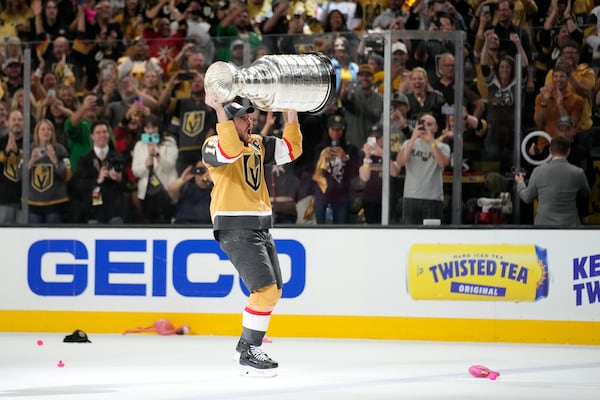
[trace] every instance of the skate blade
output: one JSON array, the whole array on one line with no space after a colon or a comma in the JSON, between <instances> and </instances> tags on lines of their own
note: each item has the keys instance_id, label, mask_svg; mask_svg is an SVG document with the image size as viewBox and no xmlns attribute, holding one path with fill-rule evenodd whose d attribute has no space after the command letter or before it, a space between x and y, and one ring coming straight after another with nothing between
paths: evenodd
<instances>
[{"instance_id":1,"label":"skate blade","mask_svg":"<svg viewBox=\"0 0 600 400\"><path fill-rule=\"evenodd\" d=\"M258 369L246 366L241 366L240 371L241 376L255 377L264 378L268 378L277 376L277 368L265 369Z\"/></svg>"}]
</instances>

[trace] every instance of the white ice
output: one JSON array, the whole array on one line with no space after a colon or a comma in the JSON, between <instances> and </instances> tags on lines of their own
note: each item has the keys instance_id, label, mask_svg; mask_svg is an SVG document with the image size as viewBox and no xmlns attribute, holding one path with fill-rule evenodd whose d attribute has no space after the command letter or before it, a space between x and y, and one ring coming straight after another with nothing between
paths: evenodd
<instances>
[{"instance_id":1,"label":"white ice","mask_svg":"<svg viewBox=\"0 0 600 400\"><path fill-rule=\"evenodd\" d=\"M109 334L89 334L92 344L62 343L63 337L71 332L60 334L38 333L0 333L0 399L101 400L164 400L205 399L218 400L241 399L311 400L456 399L544 399L595 400L600 398L600 347L585 346L361 340L286 338L273 337L272 342L263 346L264 350L281 364L276 378L251 378L238 375L239 367L231 360L237 338L201 336L159 336L152 334L113 335ZM468 367L474 364L483 365L500 372L501 376L495 381L469 376ZM65 367L57 366L61 360Z\"/></svg>"}]
</instances>

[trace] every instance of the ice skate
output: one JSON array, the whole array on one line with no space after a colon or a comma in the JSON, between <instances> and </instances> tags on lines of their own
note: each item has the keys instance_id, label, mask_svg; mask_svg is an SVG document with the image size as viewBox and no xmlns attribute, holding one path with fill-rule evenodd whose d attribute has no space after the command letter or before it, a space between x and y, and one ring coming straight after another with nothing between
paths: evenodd
<instances>
[{"instance_id":1,"label":"ice skate","mask_svg":"<svg viewBox=\"0 0 600 400\"><path fill-rule=\"evenodd\" d=\"M240 374L246 376L273 377L277 375L278 363L270 358L259 346L250 345L240 342L236 348L236 352L233 359L238 358L241 369Z\"/></svg>"}]
</instances>

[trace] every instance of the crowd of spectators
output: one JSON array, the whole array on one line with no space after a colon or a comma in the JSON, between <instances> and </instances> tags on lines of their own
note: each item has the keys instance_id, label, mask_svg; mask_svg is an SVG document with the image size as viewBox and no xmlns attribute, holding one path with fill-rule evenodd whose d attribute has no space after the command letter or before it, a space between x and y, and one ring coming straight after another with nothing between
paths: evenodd
<instances>
[{"instance_id":1,"label":"crowd of spectators","mask_svg":"<svg viewBox=\"0 0 600 400\"><path fill-rule=\"evenodd\" d=\"M600 70L600 6L593 0L358 0L350 1L282 0L2 0L0 16L0 58L2 84L0 88L0 224L21 222L21 179L29 179L29 223L208 223L208 208L210 181L199 152L206 137L215 134L216 114L204 102L204 73L211 62L222 60L243 68L265 54L321 52L329 56L335 69L337 98L321 115L300 115L305 151L292 165L265 171L278 223L380 223L382 179L390 179L390 222L414 221L402 215L404 176L415 176L404 169L403 142L411 138L424 114L436 129L431 139L452 150L455 129L463 127L464 172L499 175L500 184L483 184L472 196L493 196L511 186L515 149L514 120L520 116L522 135L540 129L554 136L560 134L559 123L569 117L572 125L570 162L583 169L592 185L595 177L592 150L600 138L594 127L600 118L600 79L595 78ZM392 30L390 153L392 177L382 177L382 119L384 112L383 30ZM418 31L465 32L462 122L454 122L455 41L411 39L410 31ZM255 111L256 133L280 136L283 122L280 114ZM31 49L31 93L24 93L25 49ZM30 122L31 151L29 160L23 160L24 119ZM529 146L529 155L543 159L548 143L543 138ZM591 202L588 212L595 213L600 205ZM522 71L516 71L515 59L518 55Z\"/></svg>"}]
</instances>

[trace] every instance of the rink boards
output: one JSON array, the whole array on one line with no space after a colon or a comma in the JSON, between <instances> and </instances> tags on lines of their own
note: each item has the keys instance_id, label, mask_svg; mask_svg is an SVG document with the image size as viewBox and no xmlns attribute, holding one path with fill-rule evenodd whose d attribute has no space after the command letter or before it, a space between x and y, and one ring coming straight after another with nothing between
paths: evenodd
<instances>
[{"instance_id":1,"label":"rink boards","mask_svg":"<svg viewBox=\"0 0 600 400\"><path fill-rule=\"evenodd\" d=\"M600 344L600 230L470 229L393 229L357 227L345 229L285 228L273 229L284 279L283 296L272 317L269 335L274 336L545 343ZM0 331L30 331L67 332L77 329L101 333L117 333L132 327L150 324L158 318L168 319L174 324L188 324L197 335L238 335L240 330L241 311L247 300L247 292L234 269L213 238L211 229L147 228L0 228L3 253L0 310Z\"/></svg>"}]
</instances>

